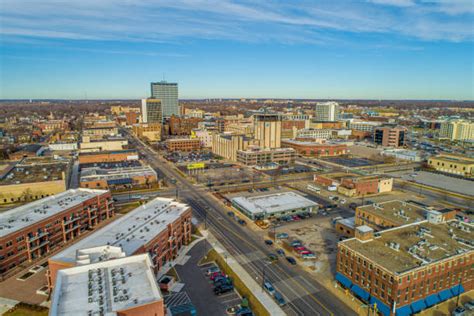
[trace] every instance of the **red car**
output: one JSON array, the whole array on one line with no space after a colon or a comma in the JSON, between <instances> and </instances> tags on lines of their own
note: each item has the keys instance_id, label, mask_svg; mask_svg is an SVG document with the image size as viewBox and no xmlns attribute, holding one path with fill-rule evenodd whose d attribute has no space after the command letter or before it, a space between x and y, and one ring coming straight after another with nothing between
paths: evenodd
<instances>
[{"instance_id":1,"label":"red car","mask_svg":"<svg viewBox=\"0 0 474 316\"><path fill-rule=\"evenodd\" d=\"M293 248L297 251L302 251L307 250L307 248L303 246L298 246Z\"/></svg>"},{"instance_id":2,"label":"red car","mask_svg":"<svg viewBox=\"0 0 474 316\"><path fill-rule=\"evenodd\" d=\"M313 252L309 251L302 251L298 253L301 255L306 255L313 254Z\"/></svg>"},{"instance_id":3,"label":"red car","mask_svg":"<svg viewBox=\"0 0 474 316\"><path fill-rule=\"evenodd\" d=\"M216 272L212 274L211 273L210 279L213 280L217 277L222 276L222 277L226 276L222 273L220 272Z\"/></svg>"},{"instance_id":4,"label":"red car","mask_svg":"<svg viewBox=\"0 0 474 316\"><path fill-rule=\"evenodd\" d=\"M301 219L299 216L295 215L296 216L292 216L292 219L295 221L297 221Z\"/></svg>"}]
</instances>

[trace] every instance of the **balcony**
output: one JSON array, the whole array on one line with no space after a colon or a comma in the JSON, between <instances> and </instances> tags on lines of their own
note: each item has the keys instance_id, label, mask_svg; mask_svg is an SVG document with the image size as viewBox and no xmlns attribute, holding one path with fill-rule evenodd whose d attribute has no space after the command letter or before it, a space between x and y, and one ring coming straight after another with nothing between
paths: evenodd
<instances>
[{"instance_id":1,"label":"balcony","mask_svg":"<svg viewBox=\"0 0 474 316\"><path fill-rule=\"evenodd\" d=\"M50 243L50 241L48 240L46 240L44 241L39 244L35 246L30 248L30 252L32 252Z\"/></svg>"},{"instance_id":2,"label":"balcony","mask_svg":"<svg viewBox=\"0 0 474 316\"><path fill-rule=\"evenodd\" d=\"M74 225L73 227L66 229L65 228L65 232L66 234L80 227L80 225Z\"/></svg>"},{"instance_id":3,"label":"balcony","mask_svg":"<svg viewBox=\"0 0 474 316\"><path fill-rule=\"evenodd\" d=\"M67 225L75 222L81 219L80 217L78 217L64 221L63 222L64 225Z\"/></svg>"},{"instance_id":4,"label":"balcony","mask_svg":"<svg viewBox=\"0 0 474 316\"><path fill-rule=\"evenodd\" d=\"M50 234L47 232L42 232L32 237L28 237L28 241L31 242L36 240L42 237L47 236Z\"/></svg>"}]
</instances>

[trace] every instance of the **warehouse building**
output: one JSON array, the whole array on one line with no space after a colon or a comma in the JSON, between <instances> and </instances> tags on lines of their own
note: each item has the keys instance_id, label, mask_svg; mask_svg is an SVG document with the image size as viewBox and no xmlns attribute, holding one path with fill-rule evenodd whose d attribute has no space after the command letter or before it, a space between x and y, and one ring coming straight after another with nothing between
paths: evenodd
<instances>
[{"instance_id":1,"label":"warehouse building","mask_svg":"<svg viewBox=\"0 0 474 316\"><path fill-rule=\"evenodd\" d=\"M36 261L73 240L87 230L91 230L100 222L115 215L110 192L102 190L73 189L0 213L0 275L23 263Z\"/></svg>"},{"instance_id":2,"label":"warehouse building","mask_svg":"<svg viewBox=\"0 0 474 316\"><path fill-rule=\"evenodd\" d=\"M289 215L297 215L303 213L311 213L317 211L318 207L318 204L300 195L293 192L283 192L274 194L249 197L238 197L231 199L232 205L248 217L253 220L272 218L277 218Z\"/></svg>"},{"instance_id":3,"label":"warehouse building","mask_svg":"<svg viewBox=\"0 0 474 316\"><path fill-rule=\"evenodd\" d=\"M82 168L80 178L80 187L87 188L107 189L111 189L137 187L150 187L158 184L158 177L156 171L149 166L143 166L139 164L138 166L120 167L105 167L98 166L87 168Z\"/></svg>"}]
</instances>

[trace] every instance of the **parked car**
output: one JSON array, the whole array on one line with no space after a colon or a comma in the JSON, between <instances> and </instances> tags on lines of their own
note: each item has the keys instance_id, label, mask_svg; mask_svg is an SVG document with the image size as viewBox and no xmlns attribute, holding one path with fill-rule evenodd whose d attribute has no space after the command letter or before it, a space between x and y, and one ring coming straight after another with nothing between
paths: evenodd
<instances>
[{"instance_id":1,"label":"parked car","mask_svg":"<svg viewBox=\"0 0 474 316\"><path fill-rule=\"evenodd\" d=\"M233 283L232 279L227 277L223 278L221 278L216 281L216 278L214 281L214 286L217 287L224 285L232 285Z\"/></svg>"},{"instance_id":2,"label":"parked car","mask_svg":"<svg viewBox=\"0 0 474 316\"><path fill-rule=\"evenodd\" d=\"M209 275L214 274L212 273L220 272L220 268L216 266L214 266L208 269L206 274Z\"/></svg>"},{"instance_id":3,"label":"parked car","mask_svg":"<svg viewBox=\"0 0 474 316\"><path fill-rule=\"evenodd\" d=\"M340 204L345 204L347 201L345 199L341 199L343 200L340 200Z\"/></svg>"},{"instance_id":4,"label":"parked car","mask_svg":"<svg viewBox=\"0 0 474 316\"><path fill-rule=\"evenodd\" d=\"M317 256L313 253L308 253L310 254L303 254L302 257L304 259L315 259L316 257Z\"/></svg>"},{"instance_id":5,"label":"parked car","mask_svg":"<svg viewBox=\"0 0 474 316\"><path fill-rule=\"evenodd\" d=\"M240 225L245 226L247 224L244 220L240 219L239 218L238 222Z\"/></svg>"},{"instance_id":6,"label":"parked car","mask_svg":"<svg viewBox=\"0 0 474 316\"><path fill-rule=\"evenodd\" d=\"M287 258L286 256L286 259L290 264L295 265L297 264L296 260L292 257L288 256Z\"/></svg>"},{"instance_id":7,"label":"parked car","mask_svg":"<svg viewBox=\"0 0 474 316\"><path fill-rule=\"evenodd\" d=\"M460 306L459 306L452 312L452 316L464 316L466 315L466 311L464 307Z\"/></svg>"},{"instance_id":8,"label":"parked car","mask_svg":"<svg viewBox=\"0 0 474 316\"><path fill-rule=\"evenodd\" d=\"M282 295L280 293L275 291L274 296L275 299L280 306L282 306L286 305L286 302Z\"/></svg>"},{"instance_id":9,"label":"parked car","mask_svg":"<svg viewBox=\"0 0 474 316\"><path fill-rule=\"evenodd\" d=\"M268 239L266 241L265 239L265 244L268 245L273 245L273 241Z\"/></svg>"},{"instance_id":10,"label":"parked car","mask_svg":"<svg viewBox=\"0 0 474 316\"><path fill-rule=\"evenodd\" d=\"M474 300L470 300L472 301L465 303L464 307L465 307L466 310L470 311L474 311Z\"/></svg>"},{"instance_id":11,"label":"parked car","mask_svg":"<svg viewBox=\"0 0 474 316\"><path fill-rule=\"evenodd\" d=\"M349 204L349 208L353 209L354 211L357 207L357 203L353 203L355 202Z\"/></svg>"},{"instance_id":12,"label":"parked car","mask_svg":"<svg viewBox=\"0 0 474 316\"><path fill-rule=\"evenodd\" d=\"M285 255L285 253L283 249L277 249L276 251L278 255L283 256Z\"/></svg>"},{"instance_id":13,"label":"parked car","mask_svg":"<svg viewBox=\"0 0 474 316\"><path fill-rule=\"evenodd\" d=\"M289 244L293 247L300 246L302 245L302 242L299 240L294 240Z\"/></svg>"},{"instance_id":14,"label":"parked car","mask_svg":"<svg viewBox=\"0 0 474 316\"><path fill-rule=\"evenodd\" d=\"M277 261L278 259L277 255L273 254L269 254L267 257L269 261L274 262L272 261Z\"/></svg>"},{"instance_id":15,"label":"parked car","mask_svg":"<svg viewBox=\"0 0 474 316\"><path fill-rule=\"evenodd\" d=\"M264 281L264 288L269 294L273 296L275 292L275 290L270 282L266 281Z\"/></svg>"},{"instance_id":16,"label":"parked car","mask_svg":"<svg viewBox=\"0 0 474 316\"><path fill-rule=\"evenodd\" d=\"M289 238L289 235L286 233L278 233L277 235L276 233L276 238L281 239L285 239Z\"/></svg>"},{"instance_id":17,"label":"parked car","mask_svg":"<svg viewBox=\"0 0 474 316\"><path fill-rule=\"evenodd\" d=\"M235 213L234 215L234 212L230 211L226 213L228 214L227 215L230 217L234 217Z\"/></svg>"},{"instance_id":18,"label":"parked car","mask_svg":"<svg viewBox=\"0 0 474 316\"><path fill-rule=\"evenodd\" d=\"M223 286L215 287L214 289L214 293L217 295L221 295L221 294L229 292L233 290L233 285L221 285Z\"/></svg>"},{"instance_id":19,"label":"parked car","mask_svg":"<svg viewBox=\"0 0 474 316\"><path fill-rule=\"evenodd\" d=\"M213 280L218 277L220 276L225 277L225 275L221 272L216 272L212 274L211 273L210 279Z\"/></svg>"}]
</instances>

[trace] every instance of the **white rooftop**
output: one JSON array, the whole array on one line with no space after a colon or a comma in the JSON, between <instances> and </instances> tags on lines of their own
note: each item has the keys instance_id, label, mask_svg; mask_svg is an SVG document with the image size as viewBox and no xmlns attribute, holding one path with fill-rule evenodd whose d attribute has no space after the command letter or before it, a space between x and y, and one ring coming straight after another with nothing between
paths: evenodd
<instances>
[{"instance_id":1,"label":"white rooftop","mask_svg":"<svg viewBox=\"0 0 474 316\"><path fill-rule=\"evenodd\" d=\"M81 170L80 182L90 181L94 181L102 179L109 180L117 179L132 178L137 176L152 177L157 177L157 174L155 170L149 166L138 166L136 167L113 168L109 169L97 167L85 168Z\"/></svg>"},{"instance_id":2,"label":"white rooftop","mask_svg":"<svg viewBox=\"0 0 474 316\"><path fill-rule=\"evenodd\" d=\"M297 209L308 207L316 207L318 204L300 195L293 192L282 192L284 193L279 193L267 195L250 197L237 197L232 199L232 201L242 207L249 212L254 214L265 213L277 213Z\"/></svg>"},{"instance_id":3,"label":"white rooftop","mask_svg":"<svg viewBox=\"0 0 474 316\"><path fill-rule=\"evenodd\" d=\"M0 214L0 237L2 237L18 231L28 226L46 219L72 207L82 204L83 202L95 197L99 196L107 192L106 190L85 189L81 188L79 189L73 189L32 202L1 213Z\"/></svg>"},{"instance_id":4,"label":"white rooftop","mask_svg":"<svg viewBox=\"0 0 474 316\"><path fill-rule=\"evenodd\" d=\"M357 229L357 230L363 233L368 233L373 231L374 230L370 227L366 225L362 225L355 228Z\"/></svg>"},{"instance_id":5,"label":"white rooftop","mask_svg":"<svg viewBox=\"0 0 474 316\"><path fill-rule=\"evenodd\" d=\"M53 316L60 315L101 315L115 315L119 311L161 300L162 297L153 273L151 260L147 254L133 256L60 270L58 272L49 315Z\"/></svg>"},{"instance_id":6,"label":"white rooftop","mask_svg":"<svg viewBox=\"0 0 474 316\"><path fill-rule=\"evenodd\" d=\"M132 255L141 247L157 236L161 232L167 229L167 225L177 220L190 206L177 202L172 199L159 197L141 206L123 216L55 255L50 259L54 261L65 262L76 262L76 254L78 250L108 245L122 248L123 252L128 256Z\"/></svg>"}]
</instances>

